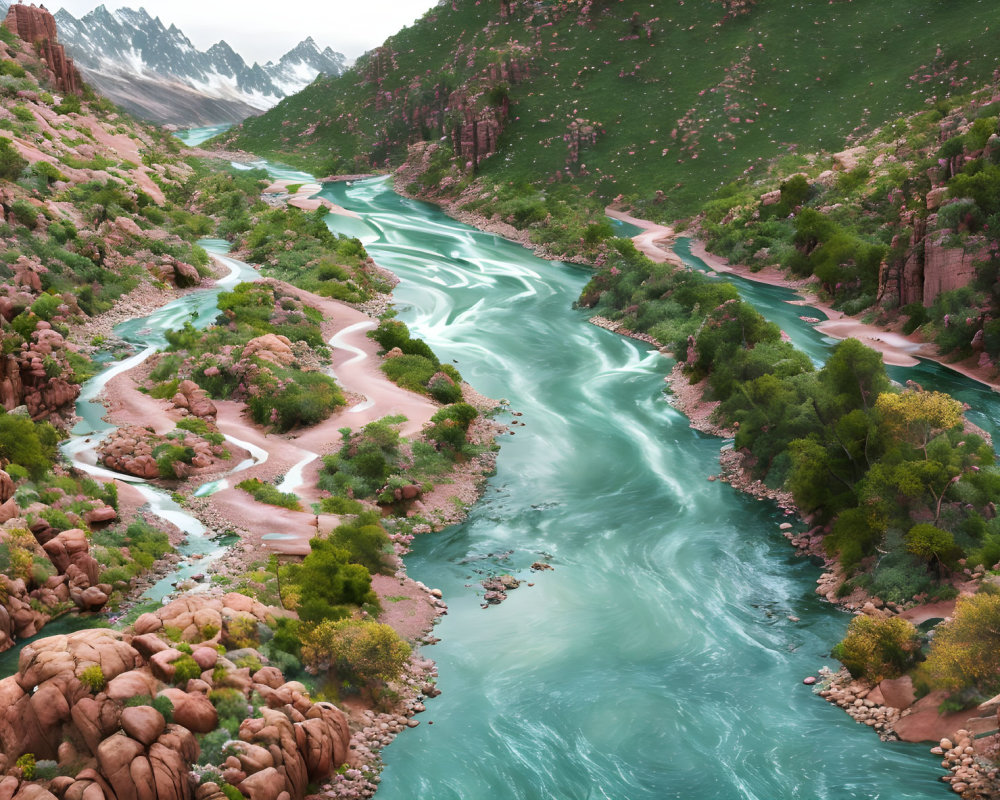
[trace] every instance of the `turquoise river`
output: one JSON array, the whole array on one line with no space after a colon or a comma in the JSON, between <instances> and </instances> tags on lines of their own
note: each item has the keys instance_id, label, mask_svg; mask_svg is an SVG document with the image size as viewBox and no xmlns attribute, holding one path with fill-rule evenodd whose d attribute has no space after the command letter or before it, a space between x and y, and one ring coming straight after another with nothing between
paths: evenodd
<instances>
[{"instance_id":1,"label":"turquoise river","mask_svg":"<svg viewBox=\"0 0 1000 800\"><path fill-rule=\"evenodd\" d=\"M571 305L589 276L585 269L539 260L522 247L454 222L432 206L400 198L384 179L326 186L322 194L364 218L330 217L332 229L360 237L376 261L401 277L394 296L402 319L485 395L507 399L523 416L514 436L504 436L496 475L464 524L418 539L407 563L411 576L443 590L451 611L435 632L444 641L427 651L439 663L441 696L431 701L420 726L389 746L380 794L383 800L467 798L611 798L615 800L946 797L937 764L925 746L887 744L802 686L802 678L826 663L849 618L814 596L817 566L795 556L778 530L780 511L706 478L716 471L720 440L694 432L663 396L669 360L646 347L591 326ZM820 362L833 346L798 316L820 313L787 304L792 292L745 283L749 298ZM975 420L995 432L1000 416L996 395L933 364L893 374L952 391L980 410ZM511 572L530 581L500 606L483 609L477 583L483 570ZM555 570L531 575L528 566L543 556Z\"/></svg>"},{"instance_id":2,"label":"turquoise river","mask_svg":"<svg viewBox=\"0 0 1000 800\"><path fill-rule=\"evenodd\" d=\"M411 576L443 591L450 610L434 632L443 641L425 652L438 663L441 696L430 701L418 727L401 736L385 751L380 800L523 799L708 800L819 798L942 798L950 796L927 746L881 743L873 732L814 695L801 679L833 661L828 654L849 618L815 596L816 565L795 556L777 528L785 518L771 503L755 501L708 477L718 471L719 440L693 431L663 395L670 360L642 345L591 326L571 305L589 276L585 269L539 259L520 246L455 222L432 206L399 197L384 178L326 185L321 194L362 217L330 216L332 230L361 238L376 261L400 276L394 299L402 319L483 394L508 400L522 422L503 438L496 474L465 523L418 539L406 563ZM786 304L790 291L741 283L748 297L820 362L833 345L798 316L822 314ZM1000 424L998 396L934 364L892 373L952 392L976 407L975 421L996 433ZM484 609L478 579L500 570L528 580L500 606ZM267 165L274 176L304 181L308 176ZM542 558L555 570L531 574L529 565Z\"/></svg>"}]
</instances>

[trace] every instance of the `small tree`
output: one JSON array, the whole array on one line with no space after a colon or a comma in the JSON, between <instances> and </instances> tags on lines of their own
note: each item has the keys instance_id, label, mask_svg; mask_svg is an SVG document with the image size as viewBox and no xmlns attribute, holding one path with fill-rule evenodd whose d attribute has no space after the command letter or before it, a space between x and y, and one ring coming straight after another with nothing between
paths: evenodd
<instances>
[{"instance_id":1,"label":"small tree","mask_svg":"<svg viewBox=\"0 0 1000 800\"><path fill-rule=\"evenodd\" d=\"M923 452L925 460L929 459L927 445L935 436L962 423L962 404L947 394L937 392L909 391L900 394L887 392L879 395L875 405L883 430L898 439L908 441Z\"/></svg>"},{"instance_id":2,"label":"small tree","mask_svg":"<svg viewBox=\"0 0 1000 800\"><path fill-rule=\"evenodd\" d=\"M19 152L13 145L12 141L8 138L4 137L0 137L0 180L13 181L18 178L23 169L27 166L28 162L22 158Z\"/></svg>"},{"instance_id":3,"label":"small tree","mask_svg":"<svg viewBox=\"0 0 1000 800\"><path fill-rule=\"evenodd\" d=\"M953 690L959 690L971 686L980 687L990 694L1000 686L1000 594L980 593L973 596L958 598L952 620L937 627L924 668L936 687Z\"/></svg>"},{"instance_id":4,"label":"small tree","mask_svg":"<svg viewBox=\"0 0 1000 800\"><path fill-rule=\"evenodd\" d=\"M905 535L906 547L907 551L933 566L940 577L944 568L950 566L954 559L960 552L951 533L927 523L922 523L914 526Z\"/></svg>"}]
</instances>

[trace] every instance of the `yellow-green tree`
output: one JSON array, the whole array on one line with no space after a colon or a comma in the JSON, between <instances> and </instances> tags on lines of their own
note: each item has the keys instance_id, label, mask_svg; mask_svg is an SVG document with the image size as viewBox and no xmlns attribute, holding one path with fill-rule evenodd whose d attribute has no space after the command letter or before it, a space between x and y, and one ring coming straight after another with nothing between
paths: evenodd
<instances>
[{"instance_id":1,"label":"yellow-green tree","mask_svg":"<svg viewBox=\"0 0 1000 800\"><path fill-rule=\"evenodd\" d=\"M991 692L1000 686L1000 594L980 593L973 596L959 598L952 619L936 629L929 655L924 668L937 688L957 690L972 686L979 687Z\"/></svg>"},{"instance_id":2,"label":"yellow-green tree","mask_svg":"<svg viewBox=\"0 0 1000 800\"><path fill-rule=\"evenodd\" d=\"M962 404L945 393L933 391L909 391L901 393L883 393L878 396L875 406L883 431L896 439L906 441L921 450L927 460L927 445L935 436L962 423Z\"/></svg>"},{"instance_id":3,"label":"yellow-green tree","mask_svg":"<svg viewBox=\"0 0 1000 800\"><path fill-rule=\"evenodd\" d=\"M410 648L389 625L366 620L347 619L322 621L305 639L302 648L303 663L319 671L331 672L342 678L351 678L368 685L392 680L399 676L410 655Z\"/></svg>"},{"instance_id":4,"label":"yellow-green tree","mask_svg":"<svg viewBox=\"0 0 1000 800\"><path fill-rule=\"evenodd\" d=\"M852 619L845 638L833 648L833 656L843 662L854 678L864 677L873 683L898 677L912 664L920 645L919 634L911 623L899 617L878 618L861 615Z\"/></svg>"},{"instance_id":5,"label":"yellow-green tree","mask_svg":"<svg viewBox=\"0 0 1000 800\"><path fill-rule=\"evenodd\" d=\"M942 568L949 566L960 553L960 549L956 546L953 534L927 523L921 523L914 526L905 535L906 548L908 552L916 556L934 567L940 576Z\"/></svg>"}]
</instances>

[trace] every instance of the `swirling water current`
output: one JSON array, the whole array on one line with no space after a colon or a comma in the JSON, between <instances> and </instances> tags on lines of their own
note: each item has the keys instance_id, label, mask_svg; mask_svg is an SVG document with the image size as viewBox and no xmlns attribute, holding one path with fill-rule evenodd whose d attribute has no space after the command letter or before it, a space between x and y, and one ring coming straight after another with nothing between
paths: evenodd
<instances>
[{"instance_id":1,"label":"swirling water current","mask_svg":"<svg viewBox=\"0 0 1000 800\"><path fill-rule=\"evenodd\" d=\"M388 747L379 795L384 800L493 798L767 800L790 798L944 798L939 766L923 745L887 744L802 686L802 678L830 660L829 647L841 637L849 618L815 597L818 569L794 555L777 528L785 517L769 502L756 501L706 477L718 471L719 440L693 431L662 394L670 361L640 344L591 326L571 304L588 278L586 270L538 259L520 246L453 221L429 205L401 198L378 179L324 187L323 196L362 215L362 220L330 216L331 229L361 238L375 260L402 279L394 294L399 316L485 395L507 399L524 416L503 441L495 475L465 523L418 539L407 561L410 576L442 589L451 610L435 631L443 640L427 652L438 663L441 696L429 702L421 724ZM815 312L786 304L791 292L740 282L749 297L819 363L834 343L797 317ZM995 432L1000 410L996 395L932 363L892 374L955 393L977 407L976 421ZM481 608L482 574L507 571L529 581L498 607ZM531 574L529 565L537 559L549 560L555 570Z\"/></svg>"}]
</instances>

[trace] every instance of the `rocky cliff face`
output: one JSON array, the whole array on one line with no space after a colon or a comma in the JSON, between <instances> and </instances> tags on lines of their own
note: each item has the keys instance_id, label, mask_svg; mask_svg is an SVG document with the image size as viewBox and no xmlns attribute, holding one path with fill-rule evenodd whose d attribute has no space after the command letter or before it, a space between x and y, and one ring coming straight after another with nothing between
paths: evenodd
<instances>
[{"instance_id":1,"label":"rocky cliff face","mask_svg":"<svg viewBox=\"0 0 1000 800\"><path fill-rule=\"evenodd\" d=\"M901 307L916 302L929 308L941 293L967 286L976 279L978 264L989 258L990 244L986 235L962 215L946 211L950 205L969 202L963 198L953 197L947 186L949 179L961 171L966 163L978 159L987 163L994 162L1000 149L1000 137L995 132L981 148L957 150L955 154L938 159L938 165L917 178L924 183L915 199L928 213L919 213L902 207L897 225L904 230L893 238L891 250L892 257L882 264L879 277L878 298L897 297ZM971 130L971 123L962 116L949 116L939 123L937 147ZM889 199L902 197L900 192Z\"/></svg>"},{"instance_id":2,"label":"rocky cliff face","mask_svg":"<svg viewBox=\"0 0 1000 800\"><path fill-rule=\"evenodd\" d=\"M22 40L38 48L41 57L52 74L52 81L61 90L68 93L80 94L80 80L72 59L67 56L64 47L58 41L55 18L46 8L33 5L13 5L8 9L4 25Z\"/></svg>"}]
</instances>

